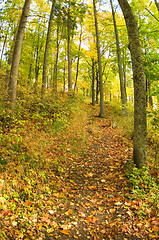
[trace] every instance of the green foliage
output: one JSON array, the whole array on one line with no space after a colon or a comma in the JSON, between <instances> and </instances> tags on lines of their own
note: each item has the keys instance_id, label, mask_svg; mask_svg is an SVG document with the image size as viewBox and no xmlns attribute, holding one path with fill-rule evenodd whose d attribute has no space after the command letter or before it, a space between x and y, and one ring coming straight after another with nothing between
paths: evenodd
<instances>
[{"instance_id":1,"label":"green foliage","mask_svg":"<svg viewBox=\"0 0 159 240\"><path fill-rule=\"evenodd\" d=\"M159 188L158 181L159 183L158 175L151 174L151 171L149 167L144 166L142 169L139 169L135 167L131 168L128 169L127 174L131 188L131 198L134 199L134 198L137 199L142 200L146 199L146 202L149 202L153 208L158 208L159 206Z\"/></svg>"}]
</instances>

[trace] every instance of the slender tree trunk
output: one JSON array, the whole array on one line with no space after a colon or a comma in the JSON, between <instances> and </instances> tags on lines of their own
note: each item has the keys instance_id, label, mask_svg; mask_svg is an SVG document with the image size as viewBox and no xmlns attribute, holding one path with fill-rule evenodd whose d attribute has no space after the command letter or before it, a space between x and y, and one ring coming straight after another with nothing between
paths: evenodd
<instances>
[{"instance_id":1,"label":"slender tree trunk","mask_svg":"<svg viewBox=\"0 0 159 240\"><path fill-rule=\"evenodd\" d=\"M8 35L10 26L10 23L9 26L7 30L7 33L6 33L3 45L1 54L0 65L1 67L2 58L3 60L3 55L5 47L7 40Z\"/></svg>"},{"instance_id":2,"label":"slender tree trunk","mask_svg":"<svg viewBox=\"0 0 159 240\"><path fill-rule=\"evenodd\" d=\"M64 93L66 89L66 54L67 50L66 49L64 63L63 74L63 78L64 82L62 83L64 83L63 88Z\"/></svg>"},{"instance_id":3,"label":"slender tree trunk","mask_svg":"<svg viewBox=\"0 0 159 240\"><path fill-rule=\"evenodd\" d=\"M134 162L138 168L140 168L144 165L146 164L147 156L147 142L146 138L147 134L146 113L146 83L142 59L142 53L140 43L139 36L136 19L135 18L133 14L132 10L127 0L118 0L119 3L123 12L128 32L129 42L129 47L131 54L133 72L134 90L134 129L133 154Z\"/></svg>"},{"instance_id":4,"label":"slender tree trunk","mask_svg":"<svg viewBox=\"0 0 159 240\"><path fill-rule=\"evenodd\" d=\"M76 76L74 88L74 93L75 91L77 86L77 82L78 78L79 68L80 54L82 39L82 27L81 25L81 30L80 34L79 45L78 53L77 64Z\"/></svg>"},{"instance_id":5,"label":"slender tree trunk","mask_svg":"<svg viewBox=\"0 0 159 240\"><path fill-rule=\"evenodd\" d=\"M59 49L59 27L57 22L57 37L56 42L57 40L56 45L56 54L55 58L54 71L54 78L53 76L54 82L54 93L56 98L57 96L57 69L58 65L57 67L58 63Z\"/></svg>"},{"instance_id":6,"label":"slender tree trunk","mask_svg":"<svg viewBox=\"0 0 159 240\"><path fill-rule=\"evenodd\" d=\"M95 62L93 57L92 60L92 105L95 106Z\"/></svg>"},{"instance_id":7,"label":"slender tree trunk","mask_svg":"<svg viewBox=\"0 0 159 240\"><path fill-rule=\"evenodd\" d=\"M9 100L11 104L11 110L13 111L15 107L16 101L16 94L17 82L19 66L21 52L23 40L26 24L28 13L30 8L31 0L25 0L24 6L23 9L19 26L18 31L16 38L13 55L11 68L9 86L9 93L8 91Z\"/></svg>"},{"instance_id":8,"label":"slender tree trunk","mask_svg":"<svg viewBox=\"0 0 159 240\"><path fill-rule=\"evenodd\" d=\"M96 102L98 105L98 97L100 89L99 88L99 77L98 68L96 65Z\"/></svg>"},{"instance_id":9,"label":"slender tree trunk","mask_svg":"<svg viewBox=\"0 0 159 240\"><path fill-rule=\"evenodd\" d=\"M123 65L123 68L122 66L123 72L123 79L125 92L126 98L127 100L126 86L126 65L125 54L123 50L123 63L122 61Z\"/></svg>"},{"instance_id":10,"label":"slender tree trunk","mask_svg":"<svg viewBox=\"0 0 159 240\"><path fill-rule=\"evenodd\" d=\"M67 30L68 28L68 37L67 41L68 40L67 44L68 58L68 91L71 92L72 90L72 66L71 51L71 22L70 15L70 11L69 9L68 15ZM70 0L69 1L69 7L70 9Z\"/></svg>"},{"instance_id":11,"label":"slender tree trunk","mask_svg":"<svg viewBox=\"0 0 159 240\"><path fill-rule=\"evenodd\" d=\"M35 77L34 90L34 94L37 94L37 87L38 83L39 69L39 61L38 63L39 59L39 46L37 46L36 53L35 69Z\"/></svg>"},{"instance_id":12,"label":"slender tree trunk","mask_svg":"<svg viewBox=\"0 0 159 240\"><path fill-rule=\"evenodd\" d=\"M37 90L38 80L40 65L39 67L39 57L40 45L39 47L40 43L40 35L38 32L37 45L36 43L35 58L35 77L34 90L34 94L37 94Z\"/></svg>"},{"instance_id":13,"label":"slender tree trunk","mask_svg":"<svg viewBox=\"0 0 159 240\"><path fill-rule=\"evenodd\" d=\"M151 84L149 80L147 80L147 102L148 102L150 107L153 108L153 100L151 94Z\"/></svg>"},{"instance_id":14,"label":"slender tree trunk","mask_svg":"<svg viewBox=\"0 0 159 240\"><path fill-rule=\"evenodd\" d=\"M48 61L49 47L50 43L51 31L53 19L53 14L55 2L57 0L53 0L52 2L52 6L50 14L49 24L48 27L47 36L45 48L44 60L43 69L42 85L41 94L41 95L42 101L45 93L46 88L47 74Z\"/></svg>"},{"instance_id":15,"label":"slender tree trunk","mask_svg":"<svg viewBox=\"0 0 159 240\"><path fill-rule=\"evenodd\" d=\"M118 31L116 21L114 9L113 5L112 0L110 0L112 12L114 27L116 39L117 52L118 62L119 75L120 83L120 88L122 104L122 108L123 116L126 116L127 114L127 103L126 94L126 90L124 82L123 70L122 65L122 60L121 56L120 45Z\"/></svg>"},{"instance_id":16,"label":"slender tree trunk","mask_svg":"<svg viewBox=\"0 0 159 240\"><path fill-rule=\"evenodd\" d=\"M17 28L14 32L14 35L12 45L10 49L8 60L8 67L7 67L5 79L6 89L9 87L10 75L10 71L9 66L11 66L12 62L13 53L16 40L16 36L17 36L18 29Z\"/></svg>"},{"instance_id":17,"label":"slender tree trunk","mask_svg":"<svg viewBox=\"0 0 159 240\"><path fill-rule=\"evenodd\" d=\"M99 74L99 80L100 96L100 110L99 117L103 118L104 116L104 104L103 89L102 74L102 64L101 59L100 46L100 42L98 28L97 16L96 5L95 0L93 0L93 6L94 14L95 22L96 36L96 40L97 50L98 58Z\"/></svg>"}]
</instances>

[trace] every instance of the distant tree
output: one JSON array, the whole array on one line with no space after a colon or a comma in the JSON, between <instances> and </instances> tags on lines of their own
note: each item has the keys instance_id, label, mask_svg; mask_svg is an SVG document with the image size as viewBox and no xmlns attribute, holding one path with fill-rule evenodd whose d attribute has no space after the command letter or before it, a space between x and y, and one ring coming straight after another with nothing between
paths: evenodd
<instances>
[{"instance_id":1,"label":"distant tree","mask_svg":"<svg viewBox=\"0 0 159 240\"><path fill-rule=\"evenodd\" d=\"M93 0L93 5L94 15L95 21L96 37L96 41L97 49L98 59L99 75L99 81L100 97L100 110L99 117L104 117L104 98L103 89L102 74L102 64L101 59L100 44L99 34L98 27L97 15L96 6L96 2L97 1Z\"/></svg>"},{"instance_id":2,"label":"distant tree","mask_svg":"<svg viewBox=\"0 0 159 240\"><path fill-rule=\"evenodd\" d=\"M54 7L56 0L53 0L52 3L52 5L50 15L48 27L47 36L45 48L44 58L43 71L42 83L41 98L43 99L45 93L46 85L47 73L48 61L49 47L50 43L51 31L53 19L54 13Z\"/></svg>"},{"instance_id":3,"label":"distant tree","mask_svg":"<svg viewBox=\"0 0 159 240\"><path fill-rule=\"evenodd\" d=\"M80 56L81 47L82 41L82 25L81 23L81 28L79 40L79 46L77 60L77 64L76 75L74 87L74 93L76 91L77 85L78 76L79 72L79 68Z\"/></svg>"},{"instance_id":4,"label":"distant tree","mask_svg":"<svg viewBox=\"0 0 159 240\"><path fill-rule=\"evenodd\" d=\"M110 0L112 11L114 27L116 39L117 52L118 64L119 73L120 85L121 98L122 102L122 106L123 116L126 116L127 114L127 104L126 87L124 81L124 76L123 71L122 60L120 46L118 31L116 21L115 13L113 5L112 0Z\"/></svg>"}]
</instances>

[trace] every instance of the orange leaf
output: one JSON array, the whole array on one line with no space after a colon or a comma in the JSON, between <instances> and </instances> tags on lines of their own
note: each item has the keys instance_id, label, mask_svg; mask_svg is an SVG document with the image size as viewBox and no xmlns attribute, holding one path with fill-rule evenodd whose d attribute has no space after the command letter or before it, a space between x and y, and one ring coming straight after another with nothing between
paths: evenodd
<instances>
[{"instance_id":1,"label":"orange leaf","mask_svg":"<svg viewBox=\"0 0 159 240\"><path fill-rule=\"evenodd\" d=\"M25 203L25 205L30 206L31 204L31 203L28 199Z\"/></svg>"},{"instance_id":2,"label":"orange leaf","mask_svg":"<svg viewBox=\"0 0 159 240\"><path fill-rule=\"evenodd\" d=\"M71 231L67 230L63 229L65 230L61 230L60 232L66 235L69 235L69 232Z\"/></svg>"}]
</instances>

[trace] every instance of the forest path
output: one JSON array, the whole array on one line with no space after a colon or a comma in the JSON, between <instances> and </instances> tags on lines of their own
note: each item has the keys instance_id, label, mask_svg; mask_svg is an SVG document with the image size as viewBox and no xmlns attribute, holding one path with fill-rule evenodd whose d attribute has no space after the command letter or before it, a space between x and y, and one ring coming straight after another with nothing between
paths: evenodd
<instances>
[{"instance_id":1,"label":"forest path","mask_svg":"<svg viewBox=\"0 0 159 240\"><path fill-rule=\"evenodd\" d=\"M106 118L98 118L99 106L92 107L90 104L72 99L68 101L67 97L61 111L54 122L48 119L40 123L35 117L18 123L7 129L0 141L0 171L1 175L0 180L0 240L71 240L75 239L82 240L115 240L158 239L158 218L155 198L149 198L149 192L151 185L145 185L144 181L135 185L141 189L146 189L148 194L145 199L142 194L139 197L132 194L131 187L128 182L126 171L131 168L132 150L132 141L129 134L124 137L125 133L130 132L130 128L124 129L121 125L131 127L124 122L132 121L130 117L125 119L119 118L119 110L116 115L114 110L108 105L105 106ZM114 129L112 123L115 118L117 127ZM133 175L134 184L136 184L136 175ZM159 194L155 188L153 194ZM122 123L120 126L120 119Z\"/></svg>"},{"instance_id":2,"label":"forest path","mask_svg":"<svg viewBox=\"0 0 159 240\"><path fill-rule=\"evenodd\" d=\"M127 188L127 181L125 173L125 163L132 158L132 148L125 143L124 143L123 138L117 130L111 127L110 119L101 119L95 116L95 110L90 120L85 129L90 144L76 159L72 158L66 166L63 181L63 188L55 193L57 206L54 214L56 218L56 227L46 234L46 240L61 239L77 239L81 240L88 239L94 240L111 239L140 239L140 236L146 237L143 228L143 231L136 226L136 222L134 222L134 213L132 213L132 209L131 202L128 197L129 195ZM90 123L92 118L94 124ZM140 234L138 232L140 229Z\"/></svg>"}]
</instances>

